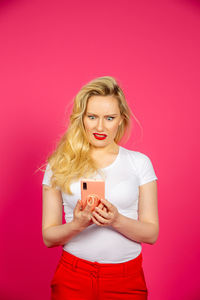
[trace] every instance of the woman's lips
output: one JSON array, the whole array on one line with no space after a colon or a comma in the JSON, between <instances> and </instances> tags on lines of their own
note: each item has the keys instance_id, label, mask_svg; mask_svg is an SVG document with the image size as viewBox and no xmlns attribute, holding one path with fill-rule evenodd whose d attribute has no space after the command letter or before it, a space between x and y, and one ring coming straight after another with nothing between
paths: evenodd
<instances>
[{"instance_id":1,"label":"woman's lips","mask_svg":"<svg viewBox=\"0 0 200 300\"><path fill-rule=\"evenodd\" d=\"M97 134L95 133L93 134L96 139L101 140L105 139L107 136L108 135L101 134Z\"/></svg>"}]
</instances>

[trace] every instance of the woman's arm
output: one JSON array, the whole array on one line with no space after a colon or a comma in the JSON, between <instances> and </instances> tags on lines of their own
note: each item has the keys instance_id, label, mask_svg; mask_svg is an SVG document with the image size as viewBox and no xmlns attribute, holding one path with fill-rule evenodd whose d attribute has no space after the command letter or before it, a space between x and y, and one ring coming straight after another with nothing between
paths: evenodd
<instances>
[{"instance_id":1,"label":"woman's arm","mask_svg":"<svg viewBox=\"0 0 200 300\"><path fill-rule=\"evenodd\" d=\"M146 222L142 222L138 220L134 220L120 214L119 217L118 222L113 225L113 228L117 230L119 232L124 235L128 238L137 242L141 242L150 244L154 244L156 242L158 235L158 229L157 225L152 223Z\"/></svg>"},{"instance_id":2,"label":"woman's arm","mask_svg":"<svg viewBox=\"0 0 200 300\"><path fill-rule=\"evenodd\" d=\"M157 205L157 183L155 180L140 186L139 189L138 215L138 220L134 220L130 218L124 216L120 214L118 220L114 222L113 227L118 231L134 241L152 244L154 244L158 238L159 230L158 208Z\"/></svg>"},{"instance_id":3,"label":"woman's arm","mask_svg":"<svg viewBox=\"0 0 200 300\"><path fill-rule=\"evenodd\" d=\"M110 225L119 232L127 237L132 240L145 243L154 244L158 238L159 230L158 208L157 205L157 184L155 180L140 186L138 208L138 220L131 219L123 215L118 212L116 207L106 200L102 200L103 204L106 206L110 213L106 213L96 209L96 213L94 213L95 219L93 218L94 223L101 226Z\"/></svg>"},{"instance_id":4,"label":"woman's arm","mask_svg":"<svg viewBox=\"0 0 200 300\"><path fill-rule=\"evenodd\" d=\"M74 212L74 217L72 221L68 223L62 224L62 196L60 191L52 188L46 185L43 185L43 202L42 225L42 232L44 244L48 247L52 247L64 245L66 243L73 237L78 234L88 226L92 224L90 210L87 206L82 212L80 203L78 200Z\"/></svg>"}]
</instances>

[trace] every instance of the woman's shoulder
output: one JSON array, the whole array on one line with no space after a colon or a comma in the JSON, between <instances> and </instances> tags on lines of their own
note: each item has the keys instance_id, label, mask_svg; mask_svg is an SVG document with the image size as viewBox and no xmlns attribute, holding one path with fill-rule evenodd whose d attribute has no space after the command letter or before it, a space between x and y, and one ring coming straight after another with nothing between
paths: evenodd
<instances>
[{"instance_id":1,"label":"woman's shoulder","mask_svg":"<svg viewBox=\"0 0 200 300\"><path fill-rule=\"evenodd\" d=\"M50 186L50 180L53 174L52 170L49 163L48 164L47 162L46 167L43 178L42 184L45 184Z\"/></svg>"},{"instance_id":2,"label":"woman's shoulder","mask_svg":"<svg viewBox=\"0 0 200 300\"><path fill-rule=\"evenodd\" d=\"M157 180L158 178L155 173L155 171L151 160L149 157L149 156L142 152L129 149L125 148L122 149L122 150L128 158L128 160L130 164L136 172L138 174L139 180L139 185L149 182L153 180Z\"/></svg>"},{"instance_id":3,"label":"woman's shoulder","mask_svg":"<svg viewBox=\"0 0 200 300\"><path fill-rule=\"evenodd\" d=\"M148 155L142 152L126 148L121 146L123 153L129 157L133 160L135 160L139 162L145 161L150 159Z\"/></svg>"}]
</instances>

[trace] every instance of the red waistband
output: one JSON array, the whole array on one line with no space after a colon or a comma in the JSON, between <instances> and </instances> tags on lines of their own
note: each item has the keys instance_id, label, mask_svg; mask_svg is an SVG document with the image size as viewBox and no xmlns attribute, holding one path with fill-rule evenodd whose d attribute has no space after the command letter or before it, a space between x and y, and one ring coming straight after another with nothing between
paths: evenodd
<instances>
[{"instance_id":1,"label":"red waistband","mask_svg":"<svg viewBox=\"0 0 200 300\"><path fill-rule=\"evenodd\" d=\"M61 258L60 263L67 266L71 265L72 268L76 268L83 271L84 272L93 272L98 273L99 276L104 275L114 275L119 276L120 273L124 275L125 274L132 274L136 273L141 270L143 257L142 256L142 252L135 258L131 260L121 263L103 263L93 262L77 257L74 255L64 250L63 250Z\"/></svg>"}]
</instances>

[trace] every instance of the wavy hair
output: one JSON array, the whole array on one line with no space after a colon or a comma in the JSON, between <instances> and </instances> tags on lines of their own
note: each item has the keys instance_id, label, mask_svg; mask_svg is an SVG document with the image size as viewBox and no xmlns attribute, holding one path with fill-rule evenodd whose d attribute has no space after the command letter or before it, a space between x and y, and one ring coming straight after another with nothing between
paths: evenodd
<instances>
[{"instance_id":1,"label":"wavy hair","mask_svg":"<svg viewBox=\"0 0 200 300\"><path fill-rule=\"evenodd\" d=\"M116 80L110 76L103 76L95 79L84 85L77 94L73 100L73 107L69 123L67 130L61 138L55 150L47 159L53 174L51 178L51 186L60 188L64 192L72 195L70 184L81 177L88 177L95 172L99 170L90 155L90 145L84 128L83 119L89 98L94 95L107 96L112 96L117 99L121 116L123 117L123 121L119 127L116 135L114 141L118 144L126 132L128 135L128 139L130 134L130 117L132 113L127 103L123 92Z\"/></svg>"}]
</instances>

